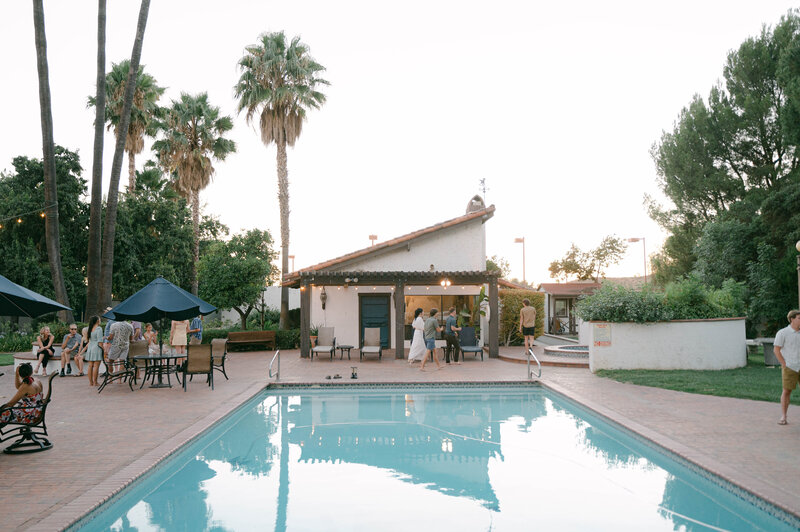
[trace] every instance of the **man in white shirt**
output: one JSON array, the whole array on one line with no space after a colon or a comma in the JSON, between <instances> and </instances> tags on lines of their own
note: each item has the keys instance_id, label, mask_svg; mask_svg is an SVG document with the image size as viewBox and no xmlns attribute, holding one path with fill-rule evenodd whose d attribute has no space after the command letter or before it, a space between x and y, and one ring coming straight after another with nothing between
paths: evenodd
<instances>
[{"instance_id":1,"label":"man in white shirt","mask_svg":"<svg viewBox=\"0 0 800 532\"><path fill-rule=\"evenodd\" d=\"M800 379L800 310L792 310L786 315L790 325L777 332L774 342L774 353L782 367L782 378L783 388L781 399L782 416L777 424L782 425L787 425L787 414L791 393L797 386Z\"/></svg>"}]
</instances>

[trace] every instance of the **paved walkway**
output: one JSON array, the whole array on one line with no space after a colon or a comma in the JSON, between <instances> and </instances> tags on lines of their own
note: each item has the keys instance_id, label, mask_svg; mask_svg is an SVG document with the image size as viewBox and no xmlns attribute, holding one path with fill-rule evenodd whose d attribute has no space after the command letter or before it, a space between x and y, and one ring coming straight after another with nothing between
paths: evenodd
<instances>
[{"instance_id":1,"label":"paved walkway","mask_svg":"<svg viewBox=\"0 0 800 532\"><path fill-rule=\"evenodd\" d=\"M61 530L99 504L143 472L262 389L267 382L267 368L272 352L231 353L229 360L229 382L219 375L213 392L196 378L185 394L181 388L129 390L127 385L113 384L99 395L88 387L86 378L63 378L54 380L53 402L47 411L53 450L29 455L0 455L0 530ZM542 382L783 508L800 517L800 461L796 460L800 433L800 409L790 411L790 426L778 427L779 404L711 397L624 384L594 376L585 368L544 367ZM280 381L290 383L350 383L351 366L357 366L359 382L508 382L526 379L526 366L494 359L464 361L464 365L423 372L390 355L380 360L359 361L355 352L352 360L301 360L297 351L283 351ZM6 402L13 391L13 377L8 374L0 379L0 402ZM342 374L343 380L326 380L326 375ZM520 348L501 349L507 357Z\"/></svg>"}]
</instances>

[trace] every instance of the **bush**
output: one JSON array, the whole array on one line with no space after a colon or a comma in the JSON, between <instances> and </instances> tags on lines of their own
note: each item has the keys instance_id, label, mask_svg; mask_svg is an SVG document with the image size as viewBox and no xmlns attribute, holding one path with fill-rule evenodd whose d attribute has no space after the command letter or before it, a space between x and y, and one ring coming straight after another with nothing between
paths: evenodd
<instances>
[{"instance_id":1,"label":"bush","mask_svg":"<svg viewBox=\"0 0 800 532\"><path fill-rule=\"evenodd\" d=\"M684 319L702 319L736 317L743 317L745 306L745 284L729 280L724 282L722 288L716 290L710 289L701 283L698 278L692 276L669 284L663 293L654 291L646 286L642 291L609 284L605 284L593 294L579 300L576 310L577 316L586 321L629 322L641 323Z\"/></svg>"},{"instance_id":2,"label":"bush","mask_svg":"<svg viewBox=\"0 0 800 532\"><path fill-rule=\"evenodd\" d=\"M276 345L277 349L296 349L299 345L300 332L299 329L291 329L287 330L276 330ZM237 326L226 328L203 329L203 343L210 343L212 339L219 338L226 338L229 332L242 330ZM243 346L237 346L235 349L243 351L262 350L264 346L258 345L251 346L245 345Z\"/></svg>"},{"instance_id":3,"label":"bush","mask_svg":"<svg viewBox=\"0 0 800 532\"><path fill-rule=\"evenodd\" d=\"M500 290L498 294L500 310L500 315L499 330L500 340L505 346L514 345L522 345L524 340L519 332L520 314L520 310L523 305L522 301L527 298L536 310L536 329L541 332L545 330L543 329L544 319L544 293L527 290L510 289L508 290Z\"/></svg>"}]
</instances>

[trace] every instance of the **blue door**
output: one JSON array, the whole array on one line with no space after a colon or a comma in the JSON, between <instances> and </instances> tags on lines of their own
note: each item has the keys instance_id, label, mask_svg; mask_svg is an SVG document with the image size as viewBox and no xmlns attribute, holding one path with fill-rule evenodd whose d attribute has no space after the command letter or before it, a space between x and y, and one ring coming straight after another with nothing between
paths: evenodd
<instances>
[{"instance_id":1,"label":"blue door","mask_svg":"<svg viewBox=\"0 0 800 532\"><path fill-rule=\"evenodd\" d=\"M378 294L374 295L360 295L359 299L360 333L359 341L362 342L364 335L364 329L378 327L381 329L381 343L384 348L388 348L390 340L389 334L390 326L390 296L387 294Z\"/></svg>"}]
</instances>

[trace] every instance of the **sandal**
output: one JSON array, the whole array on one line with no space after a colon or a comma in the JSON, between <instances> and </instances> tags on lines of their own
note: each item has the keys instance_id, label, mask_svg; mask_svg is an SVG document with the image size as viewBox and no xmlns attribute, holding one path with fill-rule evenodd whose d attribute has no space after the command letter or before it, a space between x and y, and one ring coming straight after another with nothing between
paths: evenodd
<instances>
[{"instance_id":1,"label":"sandal","mask_svg":"<svg viewBox=\"0 0 800 532\"><path fill-rule=\"evenodd\" d=\"M784 419L782 419L778 421L778 425L786 425L788 424L786 420Z\"/></svg>"},{"instance_id":2,"label":"sandal","mask_svg":"<svg viewBox=\"0 0 800 532\"><path fill-rule=\"evenodd\" d=\"M336 373L333 377L333 379L340 379L342 378L341 375L337 374Z\"/></svg>"},{"instance_id":3,"label":"sandal","mask_svg":"<svg viewBox=\"0 0 800 532\"><path fill-rule=\"evenodd\" d=\"M332 377L329 375L328 375L324 378L330 380Z\"/></svg>"}]
</instances>

